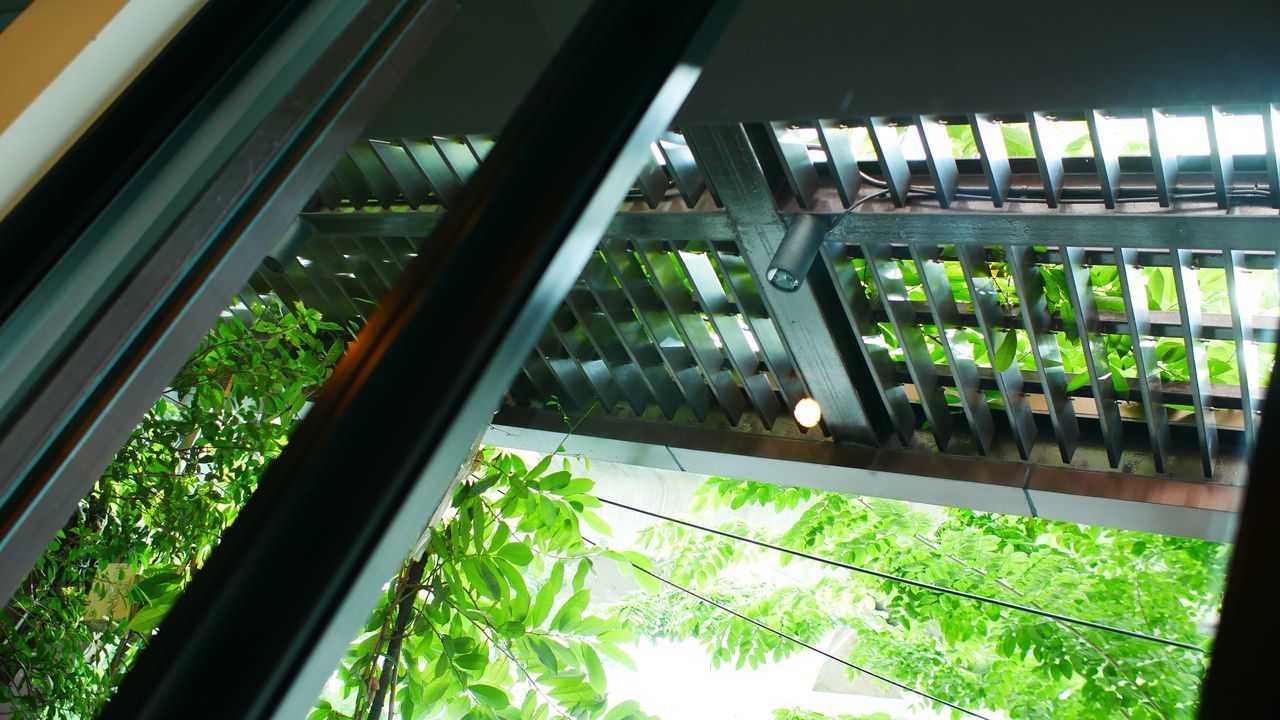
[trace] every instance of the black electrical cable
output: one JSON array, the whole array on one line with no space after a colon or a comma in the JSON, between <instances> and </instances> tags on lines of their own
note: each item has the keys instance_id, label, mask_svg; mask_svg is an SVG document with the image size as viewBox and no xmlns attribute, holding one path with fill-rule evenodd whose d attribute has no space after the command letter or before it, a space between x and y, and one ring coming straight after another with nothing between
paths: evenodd
<instances>
[{"instance_id":1,"label":"black electrical cable","mask_svg":"<svg viewBox=\"0 0 1280 720\"><path fill-rule=\"evenodd\" d=\"M888 195L889 191L887 189L872 193L857 199L835 219L831 222L826 231L828 235L851 213L861 205L874 199Z\"/></svg>"},{"instance_id":2,"label":"black electrical cable","mask_svg":"<svg viewBox=\"0 0 1280 720\"><path fill-rule=\"evenodd\" d=\"M655 579L696 599L775 635L839 663L851 669L868 675L906 691L943 705L980 720L992 720L988 717L936 696L862 667L791 635L752 618L651 571L639 566L634 563L630 563L633 568ZM589 545L596 546L593 541L583 538Z\"/></svg>"},{"instance_id":3,"label":"black electrical cable","mask_svg":"<svg viewBox=\"0 0 1280 720\"><path fill-rule=\"evenodd\" d=\"M716 535L809 560L939 593L998 606L1047 618L1052 620L1081 626L1160 644L1201 653L1208 653L1204 648L1188 643L1159 637L1091 621L1080 619L1010 602L944 587L791 549L654 512L597 496L602 503L625 510L674 523Z\"/></svg>"}]
</instances>

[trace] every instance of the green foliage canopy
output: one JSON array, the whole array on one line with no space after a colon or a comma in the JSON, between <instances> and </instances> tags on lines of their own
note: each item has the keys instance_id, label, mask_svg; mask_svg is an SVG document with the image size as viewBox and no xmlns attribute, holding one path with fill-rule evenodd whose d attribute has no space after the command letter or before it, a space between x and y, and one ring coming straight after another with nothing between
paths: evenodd
<instances>
[{"instance_id":1,"label":"green foliage canopy","mask_svg":"<svg viewBox=\"0 0 1280 720\"><path fill-rule=\"evenodd\" d=\"M248 325L233 316L222 318L132 433L92 491L46 551L0 617L0 704L10 704L20 717L90 718L114 689L136 655L255 487L262 470L284 445L287 432L329 374L344 347L339 326L323 321L316 311L272 301L252 308L255 317Z\"/></svg>"},{"instance_id":2,"label":"green foliage canopy","mask_svg":"<svg viewBox=\"0 0 1280 720\"><path fill-rule=\"evenodd\" d=\"M414 720L425 717L471 720L544 720L555 717L643 720L647 717L633 700L609 708L604 660L632 664L618 644L632 641L632 633L618 620L590 614L591 592L587 582L596 561L605 558L631 568L631 562L647 563L639 554L607 551L588 543L582 535L584 523L596 534L608 534L609 527L590 509L601 503L589 494L595 483L564 468L552 471L552 455L530 468L517 456L485 447L453 495L450 510L424 534L420 551L409 557L340 666L324 698L310 715L310 720L375 719L386 706L389 716Z\"/></svg>"},{"instance_id":3,"label":"green foliage canopy","mask_svg":"<svg viewBox=\"0 0 1280 720\"><path fill-rule=\"evenodd\" d=\"M654 553L659 572L753 618L807 642L818 643L841 629L855 634L848 660L969 708L999 710L1017 718L1193 718L1206 656L1054 621L825 566L810 569L797 583L781 584L760 579L759 568L794 558L672 524L657 524L642 533L642 545ZM755 505L777 509L803 508L793 523L782 530L734 521L721 524L721 530L938 585L1206 646L1219 602L1229 547L1208 542L954 509L930 513L896 502L713 477L700 492L694 510ZM662 637L696 639L706 647L713 662L755 667L802 651L797 645L677 592L633 596L616 609L617 617Z\"/></svg>"}]
</instances>

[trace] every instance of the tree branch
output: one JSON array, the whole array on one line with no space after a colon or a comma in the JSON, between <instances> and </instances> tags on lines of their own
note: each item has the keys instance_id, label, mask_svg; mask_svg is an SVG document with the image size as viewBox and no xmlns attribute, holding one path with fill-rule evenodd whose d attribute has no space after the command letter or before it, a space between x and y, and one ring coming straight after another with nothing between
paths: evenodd
<instances>
[{"instance_id":1,"label":"tree branch","mask_svg":"<svg viewBox=\"0 0 1280 720\"><path fill-rule=\"evenodd\" d=\"M410 561L397 586L398 603L395 618L386 653L384 653L379 685L372 698L367 716L368 720L377 720L381 715L385 698L391 686L395 681L395 672L399 662L404 636L412 615L416 592L407 590L406 586L420 584L424 576L429 558L429 554L423 553L419 559Z\"/></svg>"}]
</instances>

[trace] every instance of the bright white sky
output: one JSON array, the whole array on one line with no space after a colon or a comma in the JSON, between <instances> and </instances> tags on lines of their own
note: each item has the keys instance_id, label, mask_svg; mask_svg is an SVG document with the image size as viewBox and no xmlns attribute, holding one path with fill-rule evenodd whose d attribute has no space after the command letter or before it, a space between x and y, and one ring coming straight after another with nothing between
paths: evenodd
<instances>
[{"instance_id":1,"label":"bright white sky","mask_svg":"<svg viewBox=\"0 0 1280 720\"><path fill-rule=\"evenodd\" d=\"M627 649L637 664L637 672L615 664L607 667L610 697L616 701L634 699L641 703L643 710L666 720L772 720L774 708L797 707L830 715L886 712L896 719L940 720L946 716L923 710L912 711L905 700L813 690L814 682L825 661L820 655L804 652L753 671L748 666L739 671L727 666L715 671L696 641L662 642L651 645L647 641Z\"/></svg>"}]
</instances>

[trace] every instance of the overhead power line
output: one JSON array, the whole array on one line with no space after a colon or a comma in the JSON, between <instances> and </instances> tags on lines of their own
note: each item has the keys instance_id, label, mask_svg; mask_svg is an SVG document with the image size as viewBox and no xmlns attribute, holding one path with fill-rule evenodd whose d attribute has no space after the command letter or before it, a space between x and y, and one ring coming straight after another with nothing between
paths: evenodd
<instances>
[{"instance_id":1,"label":"overhead power line","mask_svg":"<svg viewBox=\"0 0 1280 720\"><path fill-rule=\"evenodd\" d=\"M615 507L741 542L859 573L935 592L1002 607L1062 622L1200 653L1208 653L1205 649L1196 645L1059 614L1032 607L940 586L803 552L658 513L597 496L602 503Z\"/></svg>"},{"instance_id":2,"label":"overhead power line","mask_svg":"<svg viewBox=\"0 0 1280 720\"><path fill-rule=\"evenodd\" d=\"M704 595L633 563L630 563L633 568L653 578L702 602L786 640L841 664L853 670L866 674L903 690L943 705L980 720L992 720L990 718L951 702L853 663L794 636L741 613ZM583 538L589 544L595 546L593 541Z\"/></svg>"}]
</instances>

